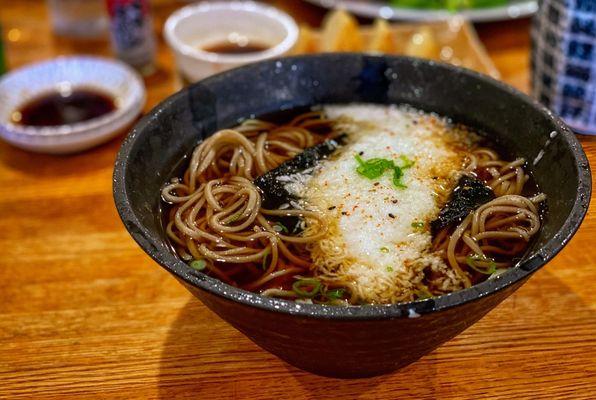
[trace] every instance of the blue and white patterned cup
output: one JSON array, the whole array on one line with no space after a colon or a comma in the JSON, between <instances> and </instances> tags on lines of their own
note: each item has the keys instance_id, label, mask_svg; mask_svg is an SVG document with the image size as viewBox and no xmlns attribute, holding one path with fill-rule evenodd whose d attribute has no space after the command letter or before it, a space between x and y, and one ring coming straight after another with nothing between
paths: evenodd
<instances>
[{"instance_id":1,"label":"blue and white patterned cup","mask_svg":"<svg viewBox=\"0 0 596 400\"><path fill-rule=\"evenodd\" d=\"M596 135L596 0L542 0L538 12L534 18L532 30L532 91L535 98L563 118L570 127L578 133Z\"/></svg>"}]
</instances>

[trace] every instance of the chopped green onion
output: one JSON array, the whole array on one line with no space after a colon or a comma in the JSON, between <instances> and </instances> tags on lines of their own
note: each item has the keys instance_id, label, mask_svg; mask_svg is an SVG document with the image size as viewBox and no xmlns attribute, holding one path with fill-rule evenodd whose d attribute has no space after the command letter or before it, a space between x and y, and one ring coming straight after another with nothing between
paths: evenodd
<instances>
[{"instance_id":1,"label":"chopped green onion","mask_svg":"<svg viewBox=\"0 0 596 400\"><path fill-rule=\"evenodd\" d=\"M387 272L393 272L393 267L389 266L386 267Z\"/></svg>"},{"instance_id":2,"label":"chopped green onion","mask_svg":"<svg viewBox=\"0 0 596 400\"><path fill-rule=\"evenodd\" d=\"M359 165L357 168L357 172L361 175L366 177L369 179L375 179L380 177L386 170L394 167L394 163L390 160L379 158L374 158L364 161L359 155L355 155L356 160Z\"/></svg>"},{"instance_id":3,"label":"chopped green onion","mask_svg":"<svg viewBox=\"0 0 596 400\"><path fill-rule=\"evenodd\" d=\"M488 279L492 279L496 278L500 275L508 270L507 268L499 268L501 269L496 269L493 274L490 275Z\"/></svg>"},{"instance_id":4,"label":"chopped green onion","mask_svg":"<svg viewBox=\"0 0 596 400\"><path fill-rule=\"evenodd\" d=\"M273 229L277 232L282 232L289 233L289 231L287 227L281 223L279 222L277 222L274 226L273 224Z\"/></svg>"},{"instance_id":5,"label":"chopped green onion","mask_svg":"<svg viewBox=\"0 0 596 400\"><path fill-rule=\"evenodd\" d=\"M399 167L395 166L392 180L393 184L398 188L400 188L405 189L407 186L403 184L402 180L403 174L403 170Z\"/></svg>"},{"instance_id":6,"label":"chopped green onion","mask_svg":"<svg viewBox=\"0 0 596 400\"><path fill-rule=\"evenodd\" d=\"M403 170L411 167L415 163L404 156L399 156L402 162L401 166L396 165L394 161L381 158L374 158L367 160L363 160L357 153L354 157L359 165L356 170L360 175L372 180L380 177L388 170L393 170L392 183L398 188L406 188L402 181L403 175Z\"/></svg>"},{"instance_id":7,"label":"chopped green onion","mask_svg":"<svg viewBox=\"0 0 596 400\"><path fill-rule=\"evenodd\" d=\"M474 256L470 256L466 257L466 263L469 267L478 272L487 275L493 274L496 270L496 263L492 259L485 257L481 257L476 255ZM476 262L488 263L488 268L477 265L476 266Z\"/></svg>"},{"instance_id":8,"label":"chopped green onion","mask_svg":"<svg viewBox=\"0 0 596 400\"><path fill-rule=\"evenodd\" d=\"M415 221L411 223L412 228L419 229L423 228L425 225L425 223L421 221Z\"/></svg>"},{"instance_id":9,"label":"chopped green onion","mask_svg":"<svg viewBox=\"0 0 596 400\"><path fill-rule=\"evenodd\" d=\"M380 251L383 253L387 253L389 252L389 248L388 248L384 246L380 248Z\"/></svg>"},{"instance_id":10,"label":"chopped green onion","mask_svg":"<svg viewBox=\"0 0 596 400\"><path fill-rule=\"evenodd\" d=\"M402 154L399 158L403 163L400 167L400 168L405 169L411 168L415 163L414 161L409 159L407 156L403 155Z\"/></svg>"},{"instance_id":11,"label":"chopped green onion","mask_svg":"<svg viewBox=\"0 0 596 400\"><path fill-rule=\"evenodd\" d=\"M345 289L341 288L337 289L331 290L329 290L325 292L325 295L328 299L335 300L342 298L345 292Z\"/></svg>"},{"instance_id":12,"label":"chopped green onion","mask_svg":"<svg viewBox=\"0 0 596 400\"><path fill-rule=\"evenodd\" d=\"M200 271L204 270L206 267L206 261L202 259L197 259L195 260L194 260L189 264L191 268L196 269L194 270Z\"/></svg>"},{"instance_id":13,"label":"chopped green onion","mask_svg":"<svg viewBox=\"0 0 596 400\"><path fill-rule=\"evenodd\" d=\"M293 283L292 287L295 293L302 297L311 298L318 294L321 287L321 283L319 280L312 278L308 278L304 279L300 279Z\"/></svg>"},{"instance_id":14,"label":"chopped green onion","mask_svg":"<svg viewBox=\"0 0 596 400\"><path fill-rule=\"evenodd\" d=\"M414 292L417 298L417 300L421 300L433 297L432 293L430 292L426 286L422 285L419 289Z\"/></svg>"}]
</instances>

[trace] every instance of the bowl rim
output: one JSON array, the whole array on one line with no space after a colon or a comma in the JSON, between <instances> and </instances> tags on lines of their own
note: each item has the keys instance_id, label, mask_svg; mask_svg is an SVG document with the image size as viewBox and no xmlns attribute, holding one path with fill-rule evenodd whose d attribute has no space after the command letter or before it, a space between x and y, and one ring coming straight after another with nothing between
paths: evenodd
<instances>
[{"instance_id":1,"label":"bowl rim","mask_svg":"<svg viewBox=\"0 0 596 400\"><path fill-rule=\"evenodd\" d=\"M296 44L299 34L299 29L294 19L288 14L274 7L254 1L233 1L229 2L217 1L207 1L188 5L176 11L168 17L164 26L164 37L171 49L186 57L210 63L234 64L255 62L280 56L288 51ZM283 40L266 50L257 53L237 54L222 54L205 51L191 46L177 37L176 30L178 24L184 20L203 13L208 13L213 10L249 12L262 15L275 22L282 25L286 31L286 35Z\"/></svg>"},{"instance_id":2,"label":"bowl rim","mask_svg":"<svg viewBox=\"0 0 596 400\"><path fill-rule=\"evenodd\" d=\"M407 317L411 318L455 307L495 293L527 278L553 258L569 241L577 231L587 212L591 193L591 175L589 163L581 145L573 132L565 125L563 121L541 104L515 88L480 73L445 63L403 56L376 55L359 53L338 53L294 56L276 60L269 60L229 70L200 81L201 85L207 86L220 80L234 79L235 74L263 66L268 63L274 69L277 62L291 63L296 60L313 59L325 59L335 63L351 59L396 59L419 65L424 64L433 68L463 75L472 80L479 80L518 98L552 121L557 131L568 144L578 172L578 188L571 211L560 229L553 237L521 263L495 278L456 292L428 299L388 305L367 305L344 307L297 303L293 301L265 297L258 294L234 287L192 269L170 251L162 252L158 250L164 241L154 237L140 222L132 209L126 188L125 176L129 155L148 125L152 122L154 115L167 108L187 94L188 88L183 89L163 101L139 121L124 141L116 159L113 177L113 191L116 208L128 232L143 250L159 264L184 283L196 287L226 300L272 312L299 316L308 318L342 320L374 320Z\"/></svg>"},{"instance_id":3,"label":"bowl rim","mask_svg":"<svg viewBox=\"0 0 596 400\"><path fill-rule=\"evenodd\" d=\"M94 56L80 56L61 56L47 60L28 64L9 72L0 79L0 86L10 80L24 80L37 69L54 65L58 68L69 68L72 63L82 62L86 63L90 62L98 64L108 65L120 69L134 87L125 107L118 107L114 110L104 115L85 121L69 124L37 127L33 126L21 126L5 120L0 120L0 130L13 137L34 138L54 138L67 135L93 135L97 129L103 128L115 123L119 125L119 121L123 119L129 119L129 115L139 113L145 104L147 96L145 86L141 77L136 71L123 62L109 58ZM95 88L113 96L113 92L101 85L79 84L73 87ZM48 91L36 91L32 98L36 98ZM17 104L19 106L22 102Z\"/></svg>"}]
</instances>

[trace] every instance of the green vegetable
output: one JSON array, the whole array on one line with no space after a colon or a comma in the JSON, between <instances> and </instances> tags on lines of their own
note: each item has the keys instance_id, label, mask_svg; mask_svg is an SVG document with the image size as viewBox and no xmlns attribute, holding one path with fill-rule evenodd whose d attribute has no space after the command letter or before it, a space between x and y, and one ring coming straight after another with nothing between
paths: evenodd
<instances>
[{"instance_id":1,"label":"green vegetable","mask_svg":"<svg viewBox=\"0 0 596 400\"><path fill-rule=\"evenodd\" d=\"M293 283L292 287L295 293L302 297L311 298L315 296L320 292L321 284L319 280L312 278L307 278L305 279L300 279Z\"/></svg>"},{"instance_id":2,"label":"green vegetable","mask_svg":"<svg viewBox=\"0 0 596 400\"><path fill-rule=\"evenodd\" d=\"M389 266L387 266L386 269L388 272L393 272L393 267Z\"/></svg>"},{"instance_id":3,"label":"green vegetable","mask_svg":"<svg viewBox=\"0 0 596 400\"><path fill-rule=\"evenodd\" d=\"M195 260L194 260L189 264L191 268L196 269L194 270L200 271L204 270L206 267L206 261L202 259L197 259Z\"/></svg>"},{"instance_id":4,"label":"green vegetable","mask_svg":"<svg viewBox=\"0 0 596 400\"><path fill-rule=\"evenodd\" d=\"M369 179L376 179L382 176L388 169L393 171L392 183L398 188L406 188L402 181L403 174L403 170L410 168L415 163L403 155L399 157L403 164L399 166L391 160L380 158L373 158L368 160L364 160L356 153L355 158L358 164L357 173Z\"/></svg>"},{"instance_id":5,"label":"green vegetable","mask_svg":"<svg viewBox=\"0 0 596 400\"><path fill-rule=\"evenodd\" d=\"M424 286L418 290L414 292L417 297L418 300L421 300L433 297L432 292L431 294L427 287Z\"/></svg>"},{"instance_id":6,"label":"green vegetable","mask_svg":"<svg viewBox=\"0 0 596 400\"><path fill-rule=\"evenodd\" d=\"M507 271L509 269L505 268L500 268L502 269L496 269L494 273L491 275L490 275L488 279L492 279L496 278L501 274Z\"/></svg>"},{"instance_id":7,"label":"green vegetable","mask_svg":"<svg viewBox=\"0 0 596 400\"><path fill-rule=\"evenodd\" d=\"M389 252L389 248L388 248L384 246L380 248L380 251L383 253L387 253Z\"/></svg>"},{"instance_id":8,"label":"green vegetable","mask_svg":"<svg viewBox=\"0 0 596 400\"><path fill-rule=\"evenodd\" d=\"M406 169L411 167L416 163L412 160L408 159L405 155L402 155L399 157L401 161L402 159L403 164L399 168Z\"/></svg>"},{"instance_id":9,"label":"green vegetable","mask_svg":"<svg viewBox=\"0 0 596 400\"><path fill-rule=\"evenodd\" d=\"M279 222L277 222L274 226L273 224L273 229L277 232L282 232L289 233L289 231L287 227L281 223Z\"/></svg>"},{"instance_id":10,"label":"green vegetable","mask_svg":"<svg viewBox=\"0 0 596 400\"><path fill-rule=\"evenodd\" d=\"M419 229L423 228L425 224L421 221L414 221L416 222L412 222L411 226L413 227L411 228Z\"/></svg>"},{"instance_id":11,"label":"green vegetable","mask_svg":"<svg viewBox=\"0 0 596 400\"><path fill-rule=\"evenodd\" d=\"M329 290L325 293L325 295L328 299L335 300L340 299L344 296L345 290L346 289L340 288L339 289Z\"/></svg>"},{"instance_id":12,"label":"green vegetable","mask_svg":"<svg viewBox=\"0 0 596 400\"><path fill-rule=\"evenodd\" d=\"M374 179L378 178L383 175L385 171L394 167L394 163L390 160L379 158L374 158L364 161L359 155L355 155L356 160L359 165L356 170L360 175L364 176L369 179Z\"/></svg>"},{"instance_id":13,"label":"green vegetable","mask_svg":"<svg viewBox=\"0 0 596 400\"><path fill-rule=\"evenodd\" d=\"M398 188L406 189L405 188L407 187L402 183L401 179L403 176L403 170L399 167L394 167L394 171L392 180L394 185Z\"/></svg>"},{"instance_id":14,"label":"green vegetable","mask_svg":"<svg viewBox=\"0 0 596 400\"><path fill-rule=\"evenodd\" d=\"M489 275L493 274L496 270L496 263L491 258L483 257L476 255L466 257L466 262L469 267L478 272L484 274ZM478 261L483 264L488 264L488 266L484 265L477 265Z\"/></svg>"}]
</instances>

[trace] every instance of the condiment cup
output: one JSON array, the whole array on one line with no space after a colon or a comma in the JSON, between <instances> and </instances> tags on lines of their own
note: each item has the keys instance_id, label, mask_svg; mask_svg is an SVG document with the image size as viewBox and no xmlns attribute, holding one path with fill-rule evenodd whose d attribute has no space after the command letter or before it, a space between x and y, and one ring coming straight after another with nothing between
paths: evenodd
<instances>
[{"instance_id":1,"label":"condiment cup","mask_svg":"<svg viewBox=\"0 0 596 400\"><path fill-rule=\"evenodd\" d=\"M166 22L164 30L165 40L173 50L178 69L184 81L193 82L222 71L245 64L281 56L289 52L297 42L299 30L294 20L287 14L273 7L254 2L232 1L230 2L204 2L184 7L172 14ZM231 35L242 36L251 41L262 43L271 47L261 52L234 54L215 53L202 50L207 46L228 41Z\"/></svg>"},{"instance_id":2,"label":"condiment cup","mask_svg":"<svg viewBox=\"0 0 596 400\"><path fill-rule=\"evenodd\" d=\"M84 56L62 57L26 66L5 75L0 81L0 137L13 145L30 151L57 154L71 153L84 150L105 142L121 132L132 123L141 111L146 101L146 91L141 77L132 69L122 62L104 58ZM78 123L53 126L28 126L13 123L12 114L30 100L52 91L71 91L79 88L94 89L114 98L115 110L102 116Z\"/></svg>"}]
</instances>

